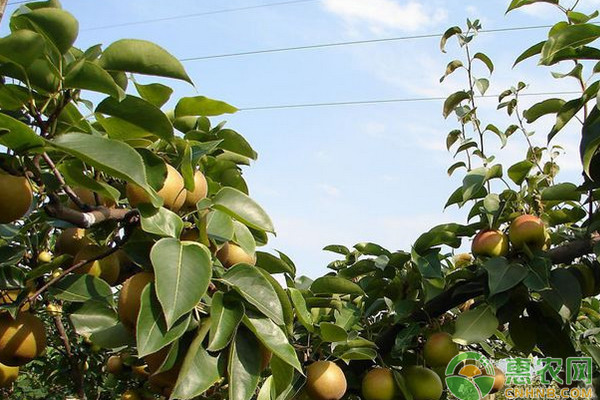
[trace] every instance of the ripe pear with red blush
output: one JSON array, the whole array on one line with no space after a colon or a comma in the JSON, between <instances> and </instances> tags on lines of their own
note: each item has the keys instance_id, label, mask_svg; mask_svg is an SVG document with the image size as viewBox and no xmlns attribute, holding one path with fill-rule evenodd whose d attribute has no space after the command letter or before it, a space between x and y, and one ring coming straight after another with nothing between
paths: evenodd
<instances>
[{"instance_id":1,"label":"ripe pear with red blush","mask_svg":"<svg viewBox=\"0 0 600 400\"><path fill-rule=\"evenodd\" d=\"M506 234L499 230L487 229L479 232L474 238L472 244L472 253L477 256L492 257L501 257L507 255L509 248L509 239Z\"/></svg>"}]
</instances>

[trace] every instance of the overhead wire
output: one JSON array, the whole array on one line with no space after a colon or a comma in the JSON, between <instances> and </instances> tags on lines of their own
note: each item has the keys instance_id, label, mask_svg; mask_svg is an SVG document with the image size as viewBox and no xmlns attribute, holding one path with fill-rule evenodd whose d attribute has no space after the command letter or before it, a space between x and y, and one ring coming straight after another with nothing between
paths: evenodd
<instances>
[{"instance_id":1,"label":"overhead wire","mask_svg":"<svg viewBox=\"0 0 600 400\"><path fill-rule=\"evenodd\" d=\"M399 41L442 37L443 33L436 33L434 34L426 34L373 39L350 41L346 41L316 44L300 46L276 48L239 52L218 54L212 55L184 58L180 58L179 61L184 62L197 61L222 58L273 53L302 50L347 46L379 43ZM517 31L544 29L551 28L553 25L536 25L534 26L528 26L503 28L484 30L478 31L481 33L495 33Z\"/></svg>"},{"instance_id":2,"label":"overhead wire","mask_svg":"<svg viewBox=\"0 0 600 400\"><path fill-rule=\"evenodd\" d=\"M222 9L196 13L191 13L167 17L120 23L100 26L83 29L81 31L90 31L123 27L169 21L194 18L204 16L250 10L264 8L288 5L302 3L314 2L320 0L290 0L281 2L260 4L248 6Z\"/></svg>"},{"instance_id":3,"label":"overhead wire","mask_svg":"<svg viewBox=\"0 0 600 400\"><path fill-rule=\"evenodd\" d=\"M440 101L446 100L446 97L424 97L420 98L403 98L381 99L365 100L347 101L333 102L311 103L287 104L272 105L243 107L238 109L238 111L255 111L266 110L289 109L305 108L328 107L344 106L367 105L371 105L391 103L412 103L417 102ZM518 94L521 97L546 96L563 95L582 94L578 91L558 91L556 92L544 92L522 93ZM475 98L495 98L499 96L498 94L490 94L488 95L483 95L475 96Z\"/></svg>"}]
</instances>

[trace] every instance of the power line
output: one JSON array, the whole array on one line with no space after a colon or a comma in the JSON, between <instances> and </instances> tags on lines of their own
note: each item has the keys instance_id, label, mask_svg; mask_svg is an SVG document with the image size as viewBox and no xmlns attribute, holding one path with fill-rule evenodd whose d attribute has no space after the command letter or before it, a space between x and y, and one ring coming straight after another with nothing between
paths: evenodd
<instances>
[{"instance_id":1,"label":"power line","mask_svg":"<svg viewBox=\"0 0 600 400\"><path fill-rule=\"evenodd\" d=\"M275 3L270 3L248 6L233 8L222 9L204 12L196 13L167 17L129 22L101 26L82 29L82 31L89 31L131 26L147 24L159 22L193 18L203 16L227 13L250 10L271 7L303 3L318 1L319 0L291 0Z\"/></svg>"},{"instance_id":2,"label":"power line","mask_svg":"<svg viewBox=\"0 0 600 400\"><path fill-rule=\"evenodd\" d=\"M365 100L334 102L313 103L287 104L258 106L238 108L239 111L251 111L270 110L285 109L308 108L324 107L345 106L367 105L371 105L393 103L410 103L417 102L440 101L446 100L446 97L425 97L421 98L407 98L387 99ZM524 97L562 95L580 94L582 92L574 91L565 91L561 92L547 92L525 93L520 93L519 96ZM500 95L496 94L492 95L488 95L474 96L477 98L496 98Z\"/></svg>"},{"instance_id":3,"label":"power line","mask_svg":"<svg viewBox=\"0 0 600 400\"><path fill-rule=\"evenodd\" d=\"M268 49L231 53L184 58L180 59L181 62L186 62L213 59L253 55L293 51L315 49L368 44L421 39L442 37L443 33L436 33L434 34L427 34L395 37L375 39L352 41L325 43L301 46ZM539 25L535 26L529 26L493 29L480 31L480 33L494 33L518 31L544 29L551 28L553 25Z\"/></svg>"}]
</instances>

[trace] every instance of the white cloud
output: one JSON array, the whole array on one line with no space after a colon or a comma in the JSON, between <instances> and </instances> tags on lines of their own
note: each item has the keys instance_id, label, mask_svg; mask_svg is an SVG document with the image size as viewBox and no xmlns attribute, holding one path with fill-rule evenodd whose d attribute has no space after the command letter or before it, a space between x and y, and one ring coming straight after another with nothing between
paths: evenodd
<instances>
[{"instance_id":1,"label":"white cloud","mask_svg":"<svg viewBox=\"0 0 600 400\"><path fill-rule=\"evenodd\" d=\"M356 25L363 25L372 32L379 34L389 31L401 31L412 32L437 25L447 20L448 12L442 8L431 8L413 0L401 3L393 0L325 0L324 4L327 10L338 15L351 25L352 29L356 29Z\"/></svg>"}]
</instances>

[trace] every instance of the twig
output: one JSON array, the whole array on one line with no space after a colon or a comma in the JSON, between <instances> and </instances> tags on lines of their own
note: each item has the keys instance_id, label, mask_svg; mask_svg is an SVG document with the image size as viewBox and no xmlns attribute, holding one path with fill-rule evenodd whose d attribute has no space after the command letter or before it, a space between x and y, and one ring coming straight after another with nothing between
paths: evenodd
<instances>
[{"instance_id":1,"label":"twig","mask_svg":"<svg viewBox=\"0 0 600 400\"><path fill-rule=\"evenodd\" d=\"M65 192L77 207L81 210L86 211L90 208L82 202L74 191L67 184L62 175L52 160L46 152L42 153L42 157L51 170Z\"/></svg>"},{"instance_id":2,"label":"twig","mask_svg":"<svg viewBox=\"0 0 600 400\"><path fill-rule=\"evenodd\" d=\"M77 360L73 355L71 348L70 342L63 324L61 317L61 313L53 313L54 322L62 342L64 344L67 355L73 376L74 380L76 381L77 387L78 397L81 399L85 399L85 393L83 384L84 380Z\"/></svg>"},{"instance_id":3,"label":"twig","mask_svg":"<svg viewBox=\"0 0 600 400\"><path fill-rule=\"evenodd\" d=\"M115 241L115 245L104 252L87 260L83 260L73 265L65 270L57 276L52 278L33 294L26 299L26 301L31 303L46 290L65 276L70 273L88 264L109 256L119 250L123 244L127 242L131 233L131 232L126 229L123 237ZM132 215L126 223L127 226L137 222L137 213Z\"/></svg>"}]
</instances>

